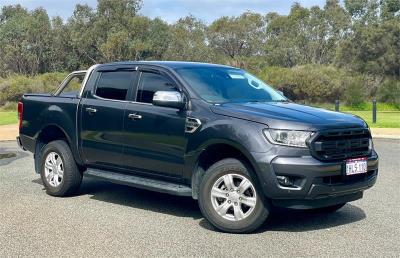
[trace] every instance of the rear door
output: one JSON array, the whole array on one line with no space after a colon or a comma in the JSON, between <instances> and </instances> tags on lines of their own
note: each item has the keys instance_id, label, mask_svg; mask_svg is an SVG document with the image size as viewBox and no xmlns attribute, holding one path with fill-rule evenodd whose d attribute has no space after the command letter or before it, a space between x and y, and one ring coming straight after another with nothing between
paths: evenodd
<instances>
[{"instance_id":1,"label":"rear door","mask_svg":"<svg viewBox=\"0 0 400 258\"><path fill-rule=\"evenodd\" d=\"M134 101L127 103L124 124L125 133L124 148L124 164L130 171L135 172L149 173L154 176L181 177L183 169L185 148L186 146L185 129L186 111L175 108L171 108L155 106L152 103L153 96L156 91L174 91L179 90L175 81L165 73L155 70L145 70L141 69L140 76L136 93L132 95Z\"/></svg>"},{"instance_id":2,"label":"rear door","mask_svg":"<svg viewBox=\"0 0 400 258\"><path fill-rule=\"evenodd\" d=\"M135 70L127 69L122 70L116 69L110 70L98 71L97 78L94 88L86 93L86 97L81 101L81 145L82 155L86 164L90 166L115 168L122 167L122 153L124 140L123 131L124 115L128 97L133 89L137 73Z\"/></svg>"}]
</instances>

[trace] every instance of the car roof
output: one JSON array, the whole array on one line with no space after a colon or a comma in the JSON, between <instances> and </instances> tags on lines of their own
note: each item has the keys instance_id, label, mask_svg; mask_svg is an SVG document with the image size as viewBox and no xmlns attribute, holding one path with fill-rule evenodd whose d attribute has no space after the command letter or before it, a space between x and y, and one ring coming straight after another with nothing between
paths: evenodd
<instances>
[{"instance_id":1,"label":"car roof","mask_svg":"<svg viewBox=\"0 0 400 258\"><path fill-rule=\"evenodd\" d=\"M218 64L207 63L197 62L173 61L125 61L123 62L116 62L104 64L103 64L99 66L112 65L154 65L166 68L174 69L185 68L194 68L199 67L197 68L213 67L228 68L237 69L234 67Z\"/></svg>"}]
</instances>

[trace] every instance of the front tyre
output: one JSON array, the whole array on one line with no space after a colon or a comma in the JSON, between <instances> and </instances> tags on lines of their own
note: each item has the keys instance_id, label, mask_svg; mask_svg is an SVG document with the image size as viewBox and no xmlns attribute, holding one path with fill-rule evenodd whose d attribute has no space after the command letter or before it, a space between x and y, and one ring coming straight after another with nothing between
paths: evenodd
<instances>
[{"instance_id":1,"label":"front tyre","mask_svg":"<svg viewBox=\"0 0 400 258\"><path fill-rule=\"evenodd\" d=\"M249 172L245 165L238 160L229 158L220 161L211 166L206 172L200 185L199 200L199 205L203 215L209 222L219 229L225 232L238 233L247 233L255 230L265 221L269 214L269 208L262 199L256 185L251 177Z\"/></svg>"},{"instance_id":2,"label":"front tyre","mask_svg":"<svg viewBox=\"0 0 400 258\"><path fill-rule=\"evenodd\" d=\"M46 190L46 193L50 195L59 197L72 195L77 192L82 181L82 175L79 170L68 145L65 141L57 140L49 143L45 146L41 158L41 177Z\"/></svg>"}]
</instances>

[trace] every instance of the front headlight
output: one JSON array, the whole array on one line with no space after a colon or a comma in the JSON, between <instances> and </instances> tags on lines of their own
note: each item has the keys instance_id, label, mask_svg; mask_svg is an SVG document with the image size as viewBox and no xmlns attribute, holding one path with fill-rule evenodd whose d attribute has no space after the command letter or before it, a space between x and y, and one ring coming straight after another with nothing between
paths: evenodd
<instances>
[{"instance_id":1,"label":"front headlight","mask_svg":"<svg viewBox=\"0 0 400 258\"><path fill-rule=\"evenodd\" d=\"M268 140L274 144L290 146L297 147L307 147L306 142L306 140L314 133L312 132L304 131L282 130L270 129L266 129L263 131Z\"/></svg>"}]
</instances>

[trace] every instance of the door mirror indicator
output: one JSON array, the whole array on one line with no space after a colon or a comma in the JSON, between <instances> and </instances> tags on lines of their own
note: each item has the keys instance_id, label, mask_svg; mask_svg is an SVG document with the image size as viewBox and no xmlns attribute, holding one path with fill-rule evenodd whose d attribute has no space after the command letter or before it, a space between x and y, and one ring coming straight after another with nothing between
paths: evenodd
<instances>
[{"instance_id":1,"label":"door mirror indicator","mask_svg":"<svg viewBox=\"0 0 400 258\"><path fill-rule=\"evenodd\" d=\"M158 91L154 93L152 104L157 106L168 107L182 109L185 105L186 104L184 100L183 96L180 92L174 91Z\"/></svg>"}]
</instances>

